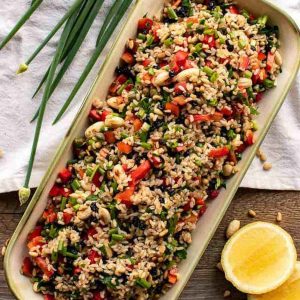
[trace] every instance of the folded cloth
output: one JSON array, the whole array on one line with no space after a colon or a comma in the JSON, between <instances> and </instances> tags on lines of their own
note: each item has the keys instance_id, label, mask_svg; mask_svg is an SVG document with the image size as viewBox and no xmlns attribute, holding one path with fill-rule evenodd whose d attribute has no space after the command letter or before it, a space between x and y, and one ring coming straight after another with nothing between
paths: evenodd
<instances>
[{"instance_id":1,"label":"folded cloth","mask_svg":"<svg viewBox=\"0 0 300 300\"><path fill-rule=\"evenodd\" d=\"M31 98L44 73L47 69L50 58L54 51L58 38L55 37L31 65L28 71L21 75L16 76L16 68L27 58L53 27L64 13L70 4L69 0L59 0L55 1L45 0L36 12L15 37L0 53L0 132L1 136L0 147L5 153L0 160L0 193L16 190L22 186L24 181L36 123L29 123L40 103L40 96L33 100ZM300 76L296 82L264 142L262 148L266 154L269 162L273 163L273 168L267 172L262 170L262 166L258 159L254 161L242 183L243 187L275 189L300 189L300 177L298 173L300 169L300 109ZM105 6L98 17L74 62L49 102L45 116L31 180L31 187L36 187L39 183L53 156L58 146L80 106L82 99L96 74L109 46L100 58L87 80L68 111L59 123L54 126L50 124L80 75L94 48L100 25L112 1L105 1ZM0 41L4 37L29 5L30 0L21 0L14 2L7 0L2 0L0 8ZM296 20L300 20L300 0L288 1L278 0L274 2L286 9Z\"/></svg>"}]
</instances>

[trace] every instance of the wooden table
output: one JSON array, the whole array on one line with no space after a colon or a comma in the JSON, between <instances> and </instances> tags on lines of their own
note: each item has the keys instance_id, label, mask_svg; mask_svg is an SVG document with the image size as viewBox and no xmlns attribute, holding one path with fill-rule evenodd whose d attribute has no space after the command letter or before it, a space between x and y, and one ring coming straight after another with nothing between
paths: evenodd
<instances>
[{"instance_id":1,"label":"wooden table","mask_svg":"<svg viewBox=\"0 0 300 300\"><path fill-rule=\"evenodd\" d=\"M283 220L280 225L291 233L295 241L298 251L300 251L300 234L299 230L300 218L300 192L270 191L265 191L246 189L240 189L232 203L226 215L222 221L217 231L206 252L190 280L181 297L181 300L194 300L198 299L207 300L218 300L224 299L223 294L225 290L229 290L233 293L229 299L240 300L246 300L246 296L239 293L227 282L226 282L222 273L216 269L216 265L219 261L221 252L225 242L224 235L225 230L229 222L235 218L241 220L242 226L254 220L247 215L249 209L255 210L257 214L256 220L275 222L277 212L282 212L283 216ZM0 194L0 244L3 245L6 239L10 237L22 215L24 208L19 207L16 193ZM4 277L3 265L1 260L0 267L0 300L14 299L7 287Z\"/></svg>"}]
</instances>

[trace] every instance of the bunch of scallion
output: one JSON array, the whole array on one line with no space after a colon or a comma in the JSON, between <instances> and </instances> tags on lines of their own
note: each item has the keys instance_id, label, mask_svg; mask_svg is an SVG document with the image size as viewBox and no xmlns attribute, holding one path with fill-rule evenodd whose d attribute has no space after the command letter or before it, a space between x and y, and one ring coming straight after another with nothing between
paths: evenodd
<instances>
[{"instance_id":1,"label":"bunch of scallion","mask_svg":"<svg viewBox=\"0 0 300 300\"><path fill-rule=\"evenodd\" d=\"M36 121L36 127L28 167L24 185L19 191L19 197L21 204L25 203L29 198L30 194L29 184L42 125L47 103L55 89L56 89L68 68L74 59L78 51L91 27L103 4L104 0L73 0L73 3L65 14L48 35L27 60L25 63L21 64L17 73L22 73L28 70L30 64L38 55L57 32L61 28L63 28L57 47L49 67L39 85L33 97L37 94L41 87L45 84L45 87L40 105L38 110L31 121ZM90 72L104 48L113 32L124 15L133 0L115 0L108 13L100 30L95 49L91 57L78 81L75 85L68 98L58 113L53 123L58 122L67 109ZM0 50L2 49L40 6L44 0L32 0L31 5L8 35L0 43Z\"/></svg>"}]
</instances>

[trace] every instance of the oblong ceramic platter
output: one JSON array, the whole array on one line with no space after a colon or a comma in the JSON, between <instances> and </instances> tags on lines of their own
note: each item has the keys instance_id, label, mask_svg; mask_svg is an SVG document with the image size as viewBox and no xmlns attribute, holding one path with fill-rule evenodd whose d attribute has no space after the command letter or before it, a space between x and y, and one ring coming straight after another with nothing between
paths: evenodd
<instances>
[{"instance_id":1,"label":"oblong ceramic platter","mask_svg":"<svg viewBox=\"0 0 300 300\"><path fill-rule=\"evenodd\" d=\"M182 291L213 235L228 207L259 146L267 132L286 96L297 73L299 67L300 57L299 29L290 17L269 2L262 0L237 0L238 4L256 15L266 14L270 17L270 22L279 26L280 30L280 37L282 45L280 51L284 61L283 70L278 79L278 86L266 94L259 106L260 114L257 120L260 129L256 132L257 141L255 145L246 150L242 160L239 164L240 172L228 181L227 189L222 191L217 199L210 203L206 214L201 218L193 235L193 242L188 251L188 258L180 264L180 281L161 299L168 300L177 299ZM26 254L26 237L41 215L46 205L48 192L54 183L58 172L72 156L72 142L74 138L82 134L87 126L88 116L93 97L105 98L108 89L114 77L114 71L124 50L127 39L136 35L137 21L146 14L153 16L159 14L163 6L163 0L137 0L123 29L100 71L79 112L70 127L41 183L23 216L7 248L4 263L6 279L11 290L17 299L28 300L41 300L42 296L33 292L30 280L19 273L23 259Z\"/></svg>"}]
</instances>

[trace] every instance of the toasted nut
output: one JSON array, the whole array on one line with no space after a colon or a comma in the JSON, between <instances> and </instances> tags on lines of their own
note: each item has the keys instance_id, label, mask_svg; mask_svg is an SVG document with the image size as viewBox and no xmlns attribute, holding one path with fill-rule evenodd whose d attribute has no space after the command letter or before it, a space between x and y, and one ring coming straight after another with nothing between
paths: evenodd
<instances>
[{"instance_id":1,"label":"toasted nut","mask_svg":"<svg viewBox=\"0 0 300 300\"><path fill-rule=\"evenodd\" d=\"M255 211L250 209L248 212L248 215L251 217L256 217L256 212Z\"/></svg>"},{"instance_id":2,"label":"toasted nut","mask_svg":"<svg viewBox=\"0 0 300 300\"><path fill-rule=\"evenodd\" d=\"M136 42L132 39L129 39L127 44L128 48L132 50L133 48L134 50L135 43Z\"/></svg>"},{"instance_id":3,"label":"toasted nut","mask_svg":"<svg viewBox=\"0 0 300 300\"><path fill-rule=\"evenodd\" d=\"M277 222L281 222L282 220L282 214L283 213L279 212L277 214L276 220Z\"/></svg>"},{"instance_id":4,"label":"toasted nut","mask_svg":"<svg viewBox=\"0 0 300 300\"><path fill-rule=\"evenodd\" d=\"M240 89L244 89L248 88L252 86L252 80L248 78L240 78L238 82L238 86Z\"/></svg>"},{"instance_id":5,"label":"toasted nut","mask_svg":"<svg viewBox=\"0 0 300 300\"><path fill-rule=\"evenodd\" d=\"M93 124L86 129L85 134L86 138L91 138L101 131L104 127L104 123L100 121L98 122L97 122Z\"/></svg>"},{"instance_id":6,"label":"toasted nut","mask_svg":"<svg viewBox=\"0 0 300 300\"><path fill-rule=\"evenodd\" d=\"M226 232L226 236L228 239L236 233L240 228L240 221L238 220L235 220L231 221L228 227Z\"/></svg>"},{"instance_id":7,"label":"toasted nut","mask_svg":"<svg viewBox=\"0 0 300 300\"><path fill-rule=\"evenodd\" d=\"M104 244L106 255L109 259L110 258L113 256L113 253L109 245L107 244L109 243L104 243Z\"/></svg>"},{"instance_id":8,"label":"toasted nut","mask_svg":"<svg viewBox=\"0 0 300 300\"><path fill-rule=\"evenodd\" d=\"M81 206L83 207L79 209L82 209L77 212L77 217L81 220L85 220L89 218L91 216L92 212L91 208L88 206Z\"/></svg>"},{"instance_id":9,"label":"toasted nut","mask_svg":"<svg viewBox=\"0 0 300 300\"><path fill-rule=\"evenodd\" d=\"M232 175L233 170L233 166L229 164L226 164L223 168L223 175L226 177L228 177Z\"/></svg>"},{"instance_id":10,"label":"toasted nut","mask_svg":"<svg viewBox=\"0 0 300 300\"><path fill-rule=\"evenodd\" d=\"M123 110L125 106L125 102L123 97L121 96L117 96L119 97L113 97L108 99L107 102L108 105L113 108L119 110L120 113Z\"/></svg>"},{"instance_id":11,"label":"toasted nut","mask_svg":"<svg viewBox=\"0 0 300 300\"><path fill-rule=\"evenodd\" d=\"M230 297L231 293L229 290L226 290L224 293L224 298L226 298Z\"/></svg>"},{"instance_id":12,"label":"toasted nut","mask_svg":"<svg viewBox=\"0 0 300 300\"><path fill-rule=\"evenodd\" d=\"M1 250L1 255L4 256L6 251L6 246L3 246Z\"/></svg>"},{"instance_id":13,"label":"toasted nut","mask_svg":"<svg viewBox=\"0 0 300 300\"><path fill-rule=\"evenodd\" d=\"M200 69L198 68L192 68L185 70L179 73L175 78L175 80L180 82L183 81L187 81L189 78L194 77L198 77L200 73Z\"/></svg>"},{"instance_id":14,"label":"toasted nut","mask_svg":"<svg viewBox=\"0 0 300 300\"><path fill-rule=\"evenodd\" d=\"M106 208L100 207L98 211L100 218L101 219L102 219L105 224L106 224L110 223L111 219L110 213L109 212Z\"/></svg>"},{"instance_id":15,"label":"toasted nut","mask_svg":"<svg viewBox=\"0 0 300 300\"><path fill-rule=\"evenodd\" d=\"M35 293L39 292L39 282L35 282L32 287L34 292L37 292Z\"/></svg>"},{"instance_id":16,"label":"toasted nut","mask_svg":"<svg viewBox=\"0 0 300 300\"><path fill-rule=\"evenodd\" d=\"M283 62L282 59L282 58L279 52L277 50L275 53L275 61L277 65L281 66Z\"/></svg>"},{"instance_id":17,"label":"toasted nut","mask_svg":"<svg viewBox=\"0 0 300 300\"><path fill-rule=\"evenodd\" d=\"M266 161L263 165L263 169L266 171L268 171L272 168L272 164L267 162Z\"/></svg>"},{"instance_id":18,"label":"toasted nut","mask_svg":"<svg viewBox=\"0 0 300 300\"><path fill-rule=\"evenodd\" d=\"M164 70L161 71L156 73L156 74L153 79L152 83L156 86L160 86L164 85L167 80L168 80L170 76L169 77L169 72L168 72Z\"/></svg>"},{"instance_id":19,"label":"toasted nut","mask_svg":"<svg viewBox=\"0 0 300 300\"><path fill-rule=\"evenodd\" d=\"M224 272L221 262L219 262L216 266L216 267L219 271Z\"/></svg>"},{"instance_id":20,"label":"toasted nut","mask_svg":"<svg viewBox=\"0 0 300 300\"><path fill-rule=\"evenodd\" d=\"M105 120L105 126L109 127L110 128L114 128L114 129L124 126L124 120L120 117L112 115L108 115Z\"/></svg>"},{"instance_id":21,"label":"toasted nut","mask_svg":"<svg viewBox=\"0 0 300 300\"><path fill-rule=\"evenodd\" d=\"M268 159L267 158L265 154L265 152L264 154L261 150L260 153L259 159L263 162L264 162Z\"/></svg>"},{"instance_id":22,"label":"toasted nut","mask_svg":"<svg viewBox=\"0 0 300 300\"><path fill-rule=\"evenodd\" d=\"M99 97L98 99L97 97L93 99L92 105L96 108L98 109L103 107L104 105L104 101L99 99Z\"/></svg>"}]
</instances>

